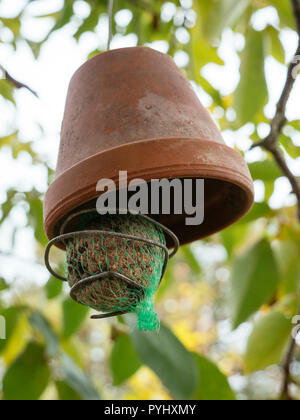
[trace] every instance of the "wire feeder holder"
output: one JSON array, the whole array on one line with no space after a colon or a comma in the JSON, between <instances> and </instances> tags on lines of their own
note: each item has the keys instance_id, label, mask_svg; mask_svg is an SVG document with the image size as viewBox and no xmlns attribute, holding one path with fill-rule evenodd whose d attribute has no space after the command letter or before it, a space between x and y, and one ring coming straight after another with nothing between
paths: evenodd
<instances>
[{"instance_id":1,"label":"wire feeder holder","mask_svg":"<svg viewBox=\"0 0 300 420\"><path fill-rule=\"evenodd\" d=\"M94 208L77 212L68 217L60 229L60 234L49 242L45 250L44 258L46 267L52 276L67 283L68 279L55 272L50 263L50 254L51 248L59 242L63 242L69 239L74 239L86 235L100 235L125 239L142 242L149 245L159 247L165 252L165 258L161 276L158 287L161 283L167 267L169 259L173 257L178 251L180 244L179 240L175 234L169 229L149 216L138 213L133 214L141 217L157 226L172 239L174 246L171 254L165 245L157 241L152 240L133 235L125 234L117 232L100 230L85 230L65 233L66 226L74 218L83 214L96 211ZM143 286L134 280L120 273L113 271L107 271L83 279L74 284L70 291L70 296L75 302L80 303L77 299L76 293L82 286L89 285L94 282L103 280L108 277L114 277L124 281L141 291L145 289ZM91 319L103 319L120 315L123 315L131 311L117 311L92 316Z\"/></svg>"}]
</instances>

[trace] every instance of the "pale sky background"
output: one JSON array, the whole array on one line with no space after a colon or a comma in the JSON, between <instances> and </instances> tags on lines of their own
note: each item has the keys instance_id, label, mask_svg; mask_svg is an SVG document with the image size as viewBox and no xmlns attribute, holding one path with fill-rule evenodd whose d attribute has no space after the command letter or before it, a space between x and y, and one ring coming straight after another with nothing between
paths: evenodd
<instances>
[{"instance_id":1,"label":"pale sky background","mask_svg":"<svg viewBox=\"0 0 300 420\"><path fill-rule=\"evenodd\" d=\"M17 79L27 84L39 94L39 100L24 89L16 92L17 111L4 100L0 99L0 137L19 129L21 141L34 141L34 147L53 168L55 167L59 143L59 136L68 86L71 77L78 67L85 62L88 54L98 48L106 46L108 25L105 15L100 20L95 33L90 32L83 35L78 43L71 37L77 26L89 12L89 7L83 1L79 0L75 3L76 17L67 26L51 35L48 41L42 48L39 60L35 60L28 46L19 42L16 53L10 46L0 43L0 63ZM18 226L14 253L21 259L0 257L1 271L7 278L13 280L17 287L25 287L24 278L30 284L44 284L48 278L47 269L21 260L35 260L33 233L31 229L25 227L26 219L22 208L16 207L9 218L0 228L0 251L10 251L13 226ZM5 201L7 187L14 187L20 190L30 190L34 187L44 193L47 187L46 170L41 166L32 166L30 157L24 154L17 161L13 160L8 149L2 148L0 152L0 202ZM228 29L224 32L219 52L225 63L224 67L212 64L206 66L202 74L217 88L224 94L230 94L236 87L239 81L239 58L237 53L245 44L242 36L234 34ZM62 0L39 0L30 4L22 21L22 33L26 38L37 42L43 39L54 24L51 18L35 18L34 16L55 12L62 5ZM266 115L271 118L285 81L286 67L269 57L266 63L266 71L270 97L270 101L266 108ZM253 127L249 124L234 133L230 131L223 133L226 143L231 146L237 145L240 149L246 152L251 144L249 137L252 133ZM290 194L291 189L287 180L281 177L276 184L276 190L269 203L275 208L285 204L294 204L294 199ZM278 21L277 11L270 7L256 14L253 20L254 27L261 31L269 23L276 25ZM26 0L0 0L0 15L4 17L15 17L26 4ZM300 80L298 80L288 105L287 115L290 120L300 119ZM285 48L287 62L292 58L297 44L297 34L290 30L286 30L280 35ZM117 35L113 40L111 48L117 48L136 45L138 39L134 33L126 36ZM206 261L222 259L224 250L213 250L201 246L201 258ZM120 26L128 24L131 18L130 11L121 11L115 16ZM246 161L251 162L263 158L264 154L261 150L256 149L246 153ZM175 10L170 3L163 8L163 18L167 20L173 17ZM208 96L198 87L197 92L205 107L211 105ZM256 185L256 200L261 201L264 192L262 183L258 181ZM167 42L155 42L150 46L163 52L167 51ZM186 63L187 57L184 52L176 54L176 63L181 66ZM300 158L296 161L290 161L290 165L295 174L300 175ZM188 42L189 34L181 29L177 34L182 42ZM1 30L0 37L3 41L11 39L9 31ZM228 337L230 326L223 324L221 335ZM268 126L262 124L259 129L262 137L266 135ZM241 344L241 330L230 338L233 342L236 336ZM249 325L245 323L243 334L249 335ZM300 133L294 139L300 146ZM191 0L183 0L186 5L192 4Z\"/></svg>"}]
</instances>

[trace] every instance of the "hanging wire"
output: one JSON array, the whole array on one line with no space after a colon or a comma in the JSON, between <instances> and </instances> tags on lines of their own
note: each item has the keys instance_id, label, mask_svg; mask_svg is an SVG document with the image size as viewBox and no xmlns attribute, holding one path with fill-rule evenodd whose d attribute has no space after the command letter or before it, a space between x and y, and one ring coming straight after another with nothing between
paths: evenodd
<instances>
[{"instance_id":1,"label":"hanging wire","mask_svg":"<svg viewBox=\"0 0 300 420\"><path fill-rule=\"evenodd\" d=\"M112 39L112 28L113 10L114 0L108 0L108 12L109 26L108 41L107 46L107 50L110 50L110 47Z\"/></svg>"}]
</instances>

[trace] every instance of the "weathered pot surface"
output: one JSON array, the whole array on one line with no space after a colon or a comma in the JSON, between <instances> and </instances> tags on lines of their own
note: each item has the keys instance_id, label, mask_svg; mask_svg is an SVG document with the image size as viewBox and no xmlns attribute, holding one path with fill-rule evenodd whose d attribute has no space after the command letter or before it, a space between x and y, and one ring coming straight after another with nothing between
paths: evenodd
<instances>
[{"instance_id":1,"label":"weathered pot surface","mask_svg":"<svg viewBox=\"0 0 300 420\"><path fill-rule=\"evenodd\" d=\"M92 58L76 72L70 84L62 130L61 141L56 176L46 195L44 204L45 230L50 240L58 233L59 226L66 216L75 209L96 199L100 193L96 191L96 184L103 177L118 181L119 171L128 171L128 179L141 178L147 181L159 178L205 178L205 218L203 224L196 226L185 226L185 215L160 216L159 220L175 232L183 244L209 235L231 224L248 211L253 202L253 183L246 163L238 152L226 146L218 129L200 102L190 84L169 56L145 47L136 47L109 51Z\"/></svg>"}]
</instances>

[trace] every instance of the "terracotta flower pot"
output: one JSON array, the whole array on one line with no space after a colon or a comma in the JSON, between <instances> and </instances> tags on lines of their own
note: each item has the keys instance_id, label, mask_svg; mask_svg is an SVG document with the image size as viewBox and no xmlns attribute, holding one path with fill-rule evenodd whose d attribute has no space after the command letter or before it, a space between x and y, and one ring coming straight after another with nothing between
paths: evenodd
<instances>
[{"instance_id":1,"label":"terracotta flower pot","mask_svg":"<svg viewBox=\"0 0 300 420\"><path fill-rule=\"evenodd\" d=\"M44 204L45 226L47 235L51 240L58 232L61 224L71 212L87 203L94 203L99 194L96 190L96 184L102 178L108 178L118 182L119 170L128 171L128 180L139 178L149 181L154 178L205 178L205 219L203 224L198 226L185 226L185 215L160 216L158 220L173 231L183 244L209 235L233 223L249 210L253 202L253 183L246 163L238 152L226 146L218 129L199 101L190 84L169 56L145 47L137 47L109 51L95 57L82 66L76 73L71 82L66 104L56 176L46 195Z\"/></svg>"}]
</instances>

